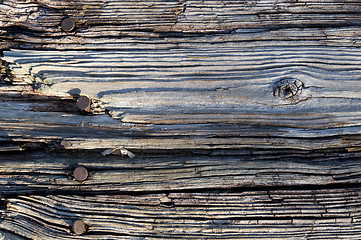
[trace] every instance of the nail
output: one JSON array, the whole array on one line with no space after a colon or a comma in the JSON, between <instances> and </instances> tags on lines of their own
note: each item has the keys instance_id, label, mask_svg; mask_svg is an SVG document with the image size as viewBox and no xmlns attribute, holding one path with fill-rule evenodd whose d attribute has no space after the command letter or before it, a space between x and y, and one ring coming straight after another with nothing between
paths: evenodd
<instances>
[{"instance_id":1,"label":"nail","mask_svg":"<svg viewBox=\"0 0 361 240\"><path fill-rule=\"evenodd\" d=\"M86 168L82 166L75 168L73 172L73 174L74 178L78 181L83 181L87 179L88 177L88 172Z\"/></svg>"},{"instance_id":2,"label":"nail","mask_svg":"<svg viewBox=\"0 0 361 240\"><path fill-rule=\"evenodd\" d=\"M75 221L72 227L73 234L74 233L78 235L80 235L86 232L87 228L85 224L82 220L79 220Z\"/></svg>"},{"instance_id":3,"label":"nail","mask_svg":"<svg viewBox=\"0 0 361 240\"><path fill-rule=\"evenodd\" d=\"M63 30L64 31L69 32L73 30L75 26L75 20L71 18L68 17L68 18L63 19L61 23L61 27Z\"/></svg>"},{"instance_id":4,"label":"nail","mask_svg":"<svg viewBox=\"0 0 361 240\"><path fill-rule=\"evenodd\" d=\"M77 107L81 110L88 111L90 111L90 103L91 103L90 99L86 96L80 96L77 100L77 104L76 102Z\"/></svg>"}]
</instances>

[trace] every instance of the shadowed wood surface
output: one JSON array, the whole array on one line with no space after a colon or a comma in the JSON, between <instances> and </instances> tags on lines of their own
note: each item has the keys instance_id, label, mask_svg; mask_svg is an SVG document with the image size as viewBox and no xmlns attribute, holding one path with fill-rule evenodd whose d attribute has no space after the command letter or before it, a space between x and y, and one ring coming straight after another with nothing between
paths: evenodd
<instances>
[{"instance_id":1,"label":"shadowed wood surface","mask_svg":"<svg viewBox=\"0 0 361 240\"><path fill-rule=\"evenodd\" d=\"M88 0L80 2L40 0L3 0L0 4L0 159L0 239L212 239L356 239L360 239L361 141L360 114L361 6L358 1L325 0L321 1L307 0L287 1L252 0L248 1L190 0L122 1ZM75 221L85 225L85 233L73 231ZM80 177L74 169L81 169Z\"/></svg>"}]
</instances>

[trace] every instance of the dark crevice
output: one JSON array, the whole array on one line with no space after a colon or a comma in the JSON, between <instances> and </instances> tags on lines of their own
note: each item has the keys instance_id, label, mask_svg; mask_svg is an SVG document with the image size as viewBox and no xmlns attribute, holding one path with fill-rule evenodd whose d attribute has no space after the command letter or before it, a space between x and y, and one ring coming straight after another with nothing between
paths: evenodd
<instances>
[{"instance_id":1,"label":"dark crevice","mask_svg":"<svg viewBox=\"0 0 361 240\"><path fill-rule=\"evenodd\" d=\"M276 25L266 24L260 24L254 27L246 25L242 27L238 26L236 28L222 29L206 29L201 32L192 32L170 31L157 32L150 28L137 29L137 32L144 33L156 33L158 36L145 36L140 38L146 39L165 38L187 38L204 37L218 35L227 35L236 33L243 30L256 29L263 31L263 32L298 28L301 29L317 29L324 30L336 28L357 27L361 27L361 20L343 20L342 22L336 23L322 23L286 24L280 23ZM37 37L44 32L40 30L29 29L23 26L10 26L12 27L0 28L0 30L7 31L6 38L15 37L18 33L26 35L30 37ZM116 37L113 35L105 35L93 37L98 39L103 38L117 38L121 39L125 37L133 37L132 33L133 29L123 30L121 36ZM83 26L85 28L103 26L119 26L123 27L127 25L126 23L121 24L117 23L108 22L106 23L92 23L91 25ZM21 45L26 44L25 42L21 41L13 40L13 43L16 43L22 49ZM261 20L263 16L267 16L267 13L251 14L252 15L257 15ZM59 36L50 36L39 36L51 39L60 39ZM129 27L135 24L134 23L128 23ZM258 40L253 39L247 41L253 42ZM41 48L46 48L42 43ZM277 18L272 20L277 21ZM65 35L60 37L67 37ZM298 38L297 41L302 40ZM356 14L355 12L350 14ZM80 29L82 26L78 26ZM294 41L291 38L290 41ZM281 41L287 41L286 39ZM77 50L76 48L71 50ZM323 38L318 39L322 40Z\"/></svg>"},{"instance_id":2,"label":"dark crevice","mask_svg":"<svg viewBox=\"0 0 361 240\"><path fill-rule=\"evenodd\" d=\"M7 200L2 198L0 200L0 212L2 210L3 211L7 210Z\"/></svg>"},{"instance_id":3,"label":"dark crevice","mask_svg":"<svg viewBox=\"0 0 361 240\"><path fill-rule=\"evenodd\" d=\"M164 31L156 31L152 28L142 28L136 29L137 32L152 33L157 33L161 37L172 37L176 38L181 37L200 37L218 34L232 34L237 31L253 29L263 29L268 31L298 28L304 29L305 28L313 29L317 28L322 29L333 28L356 27L361 26L361 20L357 19L353 20L338 20L341 22L321 23L299 23L295 24L291 23L280 23L272 25L273 24L262 23L262 17L266 18L271 14L263 13L256 14L248 14L249 16L253 16L257 15L260 20L261 24L248 25L244 24L241 27L241 23L235 28L213 29L202 29L201 32ZM41 30L31 29L26 27L13 25L9 27L0 27L0 30L7 31L7 37L13 36L17 33L21 33L29 36L30 37L38 37L38 34L47 33ZM108 22L102 23L93 23L82 26L78 26L79 29L83 28L107 26L121 27L128 26L134 26L133 22L128 23ZM169 20L168 26L174 24L175 18L163 19L165 20ZM134 32L134 28L126 30L122 30L122 34L126 34L128 32ZM266 21L283 21L276 18L270 19L266 19ZM346 13L349 14L359 15L359 12L352 13L348 12ZM54 40L60 36L54 36ZM104 36L96 36L100 38ZM155 37L148 37L151 39ZM63 37L66 36L65 32Z\"/></svg>"},{"instance_id":4,"label":"dark crevice","mask_svg":"<svg viewBox=\"0 0 361 240\"><path fill-rule=\"evenodd\" d=\"M221 160L234 162L238 162L246 160L278 161L282 158L285 162L289 161L293 162L308 163L319 162L323 165L332 163L347 162L352 162L356 165L361 155L361 151L349 152L343 148L324 149L314 150L304 150L287 148L279 149L248 148L241 149L226 149L220 148L212 150L190 149L132 149L132 152L137 156L133 159L123 158L130 162L145 158L156 163L167 161L176 161L182 164L176 167L183 167L183 162L188 158L195 159L210 159L206 164L196 164L193 166L207 166L211 165L212 160ZM114 161L120 157L111 155L105 157L101 155L102 150L98 149L90 150L76 150L62 149L61 144L62 140L51 140L44 143L38 143L40 148L27 148L27 143L23 141L0 140L0 145L5 145L10 144L24 147L26 151L21 153L13 152L3 152L2 155L11 157L15 159L24 156L30 162L35 158L55 158L80 159L87 159L97 161L101 158L105 161ZM104 166L90 167L96 170L113 170L118 168ZM30 139L28 144L33 144ZM153 166L149 166L149 169L153 169ZM131 170L136 168L125 168ZM69 170L70 168L64 169Z\"/></svg>"},{"instance_id":5,"label":"dark crevice","mask_svg":"<svg viewBox=\"0 0 361 240\"><path fill-rule=\"evenodd\" d=\"M11 33L21 33L26 34L30 36L36 36L36 33L42 33L43 31L36 30L30 29L26 27L17 25L11 25L13 26L1 27L0 26L0 30L6 31L9 34L6 36L11 36Z\"/></svg>"},{"instance_id":6,"label":"dark crevice","mask_svg":"<svg viewBox=\"0 0 361 240\"><path fill-rule=\"evenodd\" d=\"M290 190L294 191L301 190L299 191L306 190L313 191L322 190L343 189L347 189L360 191L361 187L361 183L337 183L321 185L313 184L296 185L262 186L256 186L252 185L248 186L245 184L240 183L241 187L231 187L219 188L220 187L209 188L211 187L203 188L182 189L166 190L132 191L122 190L79 190L82 185L74 186L75 190L53 189L48 189L45 185L42 189L38 187L31 189L24 184L24 189L20 189L18 184L18 189L1 190L2 196L5 198L9 198L16 197L21 195L25 196L34 195L44 196L51 195L76 195L83 196L106 195L123 195L138 196L150 194L159 194L182 193L235 193L265 191L286 191Z\"/></svg>"},{"instance_id":7,"label":"dark crevice","mask_svg":"<svg viewBox=\"0 0 361 240\"><path fill-rule=\"evenodd\" d=\"M13 49L33 50L50 51L68 51L70 50L74 52L81 52L90 50L94 52L100 52L112 50L116 50L120 52L125 51L134 51L134 48L123 48L119 49L110 47L101 48L101 47L96 48L88 47L84 47L80 46L79 48L75 48L75 50L73 46L66 47L67 44L58 44L62 47L60 49L55 47L48 47L43 44L33 44L29 45L24 44L17 46L10 47ZM289 44L281 44L287 42L292 42L296 43L300 40L282 40L280 45L275 46L278 48L299 47L303 47L306 45L299 44L290 46ZM318 40L313 43L308 43L306 47L321 47L319 46L325 47L325 43L319 42L322 40ZM154 50L154 48L137 48L137 51L141 53L142 51L147 52L150 50ZM167 47L162 48L160 47L156 50L169 50L178 49L177 45L176 47ZM338 47L345 47L345 45L341 43L338 46L336 41L331 47L337 48ZM236 42L255 42L255 40L245 41L229 41L229 43ZM273 42L278 40L273 40L263 41L261 42ZM307 41L310 39L304 39ZM6 50L11 50L9 49L3 49ZM274 47L274 45L271 46Z\"/></svg>"},{"instance_id":8,"label":"dark crevice","mask_svg":"<svg viewBox=\"0 0 361 240\"><path fill-rule=\"evenodd\" d=\"M0 84L11 85L13 81L14 77L9 67L9 63L4 60L0 58ZM3 57L3 51L1 51L1 57Z\"/></svg>"},{"instance_id":9,"label":"dark crevice","mask_svg":"<svg viewBox=\"0 0 361 240\"><path fill-rule=\"evenodd\" d=\"M89 111L84 111L78 108L77 103L77 97L73 97L69 96L68 98L55 96L45 95L40 94L35 92L36 91L32 92L17 92L16 94L0 93L0 97L2 101L7 102L14 102L29 103L30 111L37 112L60 112L81 115L89 115L102 114L103 109L98 107L94 109L90 109ZM34 85L33 87L35 90L36 88ZM95 99L90 101L96 101Z\"/></svg>"}]
</instances>

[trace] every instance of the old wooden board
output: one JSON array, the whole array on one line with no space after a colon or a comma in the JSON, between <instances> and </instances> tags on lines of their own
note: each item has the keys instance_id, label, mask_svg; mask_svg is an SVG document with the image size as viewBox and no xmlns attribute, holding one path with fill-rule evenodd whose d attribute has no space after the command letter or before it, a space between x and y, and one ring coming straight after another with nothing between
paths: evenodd
<instances>
[{"instance_id":1,"label":"old wooden board","mask_svg":"<svg viewBox=\"0 0 361 240\"><path fill-rule=\"evenodd\" d=\"M0 239L303 239L360 239L361 127L360 121L361 89L361 4L357 1L325 0L272 1L266 0L243 1L193 0L121 1L88 0L79 2L40 0L3 0L0 4L0 159Z\"/></svg>"},{"instance_id":2,"label":"old wooden board","mask_svg":"<svg viewBox=\"0 0 361 240\"><path fill-rule=\"evenodd\" d=\"M98 153L81 151L58 151L54 150L3 154L3 166L0 170L1 191L3 195L0 213L2 217L0 228L33 239L84 239L212 239L322 239L356 239L360 237L360 163L355 160L360 158L360 153L323 152L315 153L282 151L273 156L267 151L255 153L247 152L239 152L237 157L214 152L212 156L192 153L174 154L139 154L133 158L113 156L101 157ZM82 219L89 229L86 234L78 236L72 232L72 226L77 219ZM84 181L78 182L73 175L73 170L78 166L86 166L90 176Z\"/></svg>"},{"instance_id":3,"label":"old wooden board","mask_svg":"<svg viewBox=\"0 0 361 240\"><path fill-rule=\"evenodd\" d=\"M121 145L127 148L178 149L201 148L287 148L308 149L351 148L360 145L359 133L360 105L360 52L357 48L325 47L299 47L294 46L266 48L245 48L236 43L232 46L204 46L177 47L173 49L86 51L37 51L19 50L5 51L3 59L8 63L12 82L35 85L40 94L57 97L59 107L48 106L44 96L39 102L31 101L17 105L12 102L20 100L14 97L0 106L8 113L1 115L1 126L9 137L19 137L23 134L38 139L48 139L57 138L64 141L64 148L81 149L113 148ZM70 109L75 106L74 93L87 96L97 101L96 114L89 116L80 116ZM17 90L5 86L0 89L7 96L6 92ZM29 125L27 130L17 128L19 124ZM98 133L94 135L89 128L95 128ZM20 98L26 93L20 88Z\"/></svg>"}]
</instances>

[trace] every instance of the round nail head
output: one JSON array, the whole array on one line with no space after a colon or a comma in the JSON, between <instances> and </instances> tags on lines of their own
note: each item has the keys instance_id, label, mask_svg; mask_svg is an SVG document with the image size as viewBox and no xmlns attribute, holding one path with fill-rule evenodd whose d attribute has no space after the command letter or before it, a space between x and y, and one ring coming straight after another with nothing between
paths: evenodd
<instances>
[{"instance_id":1,"label":"round nail head","mask_svg":"<svg viewBox=\"0 0 361 240\"><path fill-rule=\"evenodd\" d=\"M73 233L74 233L78 235L80 235L86 232L86 227L85 223L81 220L78 220L74 222L72 229Z\"/></svg>"},{"instance_id":2,"label":"round nail head","mask_svg":"<svg viewBox=\"0 0 361 240\"><path fill-rule=\"evenodd\" d=\"M73 30L75 26L75 22L74 19L70 18L66 18L64 19L63 19L61 23L61 27L64 31L69 32Z\"/></svg>"},{"instance_id":3,"label":"round nail head","mask_svg":"<svg viewBox=\"0 0 361 240\"><path fill-rule=\"evenodd\" d=\"M74 178L78 181L82 181L86 180L88 176L88 172L86 168L82 166L75 168L75 171L74 169L73 174Z\"/></svg>"},{"instance_id":4,"label":"round nail head","mask_svg":"<svg viewBox=\"0 0 361 240\"><path fill-rule=\"evenodd\" d=\"M77 107L81 110L88 111L90 110L90 99L86 96L80 96L77 100L77 104L76 102Z\"/></svg>"}]
</instances>

